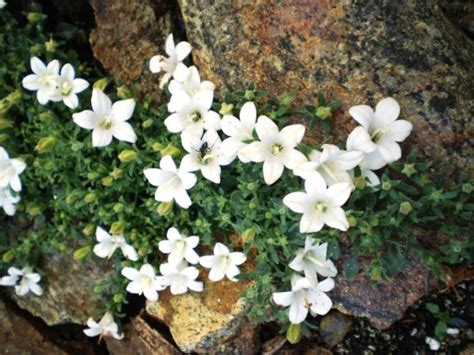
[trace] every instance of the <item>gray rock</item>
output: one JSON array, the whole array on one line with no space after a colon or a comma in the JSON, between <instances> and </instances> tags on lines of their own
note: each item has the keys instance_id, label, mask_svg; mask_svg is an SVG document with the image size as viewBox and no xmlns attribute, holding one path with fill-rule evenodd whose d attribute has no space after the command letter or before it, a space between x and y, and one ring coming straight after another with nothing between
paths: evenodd
<instances>
[{"instance_id":1,"label":"gray rock","mask_svg":"<svg viewBox=\"0 0 474 355\"><path fill-rule=\"evenodd\" d=\"M339 312L335 311L331 311L330 313L323 317L320 323L319 328L319 333L323 341L331 347L332 347L342 342L345 337L350 330L352 326L352 322L351 318Z\"/></svg>"}]
</instances>

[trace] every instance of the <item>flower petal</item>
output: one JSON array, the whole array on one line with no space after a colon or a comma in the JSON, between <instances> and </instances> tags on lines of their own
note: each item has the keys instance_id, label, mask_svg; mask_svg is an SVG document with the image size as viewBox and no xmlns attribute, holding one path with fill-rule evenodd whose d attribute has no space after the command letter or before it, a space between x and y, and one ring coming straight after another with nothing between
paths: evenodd
<instances>
[{"instance_id":1,"label":"flower petal","mask_svg":"<svg viewBox=\"0 0 474 355\"><path fill-rule=\"evenodd\" d=\"M281 130L280 135L284 140L284 143L286 147L287 148L291 147L292 148L296 147L297 144L301 141L303 137L305 132L305 128L303 125L299 124L294 124L285 127Z\"/></svg>"},{"instance_id":2,"label":"flower petal","mask_svg":"<svg viewBox=\"0 0 474 355\"><path fill-rule=\"evenodd\" d=\"M331 185L327 190L327 196L330 198L334 205L338 206L342 206L349 198L351 193L351 185L348 183L343 182L345 183L339 183Z\"/></svg>"},{"instance_id":3,"label":"flower petal","mask_svg":"<svg viewBox=\"0 0 474 355\"><path fill-rule=\"evenodd\" d=\"M374 118L374 112L372 108L370 106L366 105L356 105L358 106L354 106L349 109L349 114L361 125L367 130L369 129L371 123Z\"/></svg>"},{"instance_id":4,"label":"flower petal","mask_svg":"<svg viewBox=\"0 0 474 355\"><path fill-rule=\"evenodd\" d=\"M410 134L413 128L413 124L405 120L397 120L391 124L390 127L389 131L385 134L384 138L398 142L401 142L405 140Z\"/></svg>"},{"instance_id":5,"label":"flower petal","mask_svg":"<svg viewBox=\"0 0 474 355\"><path fill-rule=\"evenodd\" d=\"M274 140L278 138L279 134L279 130L276 124L271 119L266 116L260 116L256 124L255 128L258 136L260 140Z\"/></svg>"},{"instance_id":6,"label":"flower petal","mask_svg":"<svg viewBox=\"0 0 474 355\"><path fill-rule=\"evenodd\" d=\"M137 139L137 137L131 125L127 122L118 122L112 127L111 131L112 129L113 136L119 140L131 143L135 143Z\"/></svg>"},{"instance_id":7,"label":"flower petal","mask_svg":"<svg viewBox=\"0 0 474 355\"><path fill-rule=\"evenodd\" d=\"M375 110L374 119L370 127L376 129L382 127L391 123L395 121L398 117L400 113L400 106L396 100L390 97L380 100L376 106Z\"/></svg>"},{"instance_id":8,"label":"flower petal","mask_svg":"<svg viewBox=\"0 0 474 355\"><path fill-rule=\"evenodd\" d=\"M401 149L398 143L389 140L384 138L379 142L378 147L378 149L384 160L389 164L398 160L401 158Z\"/></svg>"},{"instance_id":9,"label":"flower petal","mask_svg":"<svg viewBox=\"0 0 474 355\"><path fill-rule=\"evenodd\" d=\"M364 127L358 126L350 133L347 139L346 146L348 150L356 150L361 151L365 153L369 153L375 150L378 147L372 141L370 136L368 132Z\"/></svg>"},{"instance_id":10,"label":"flower petal","mask_svg":"<svg viewBox=\"0 0 474 355\"><path fill-rule=\"evenodd\" d=\"M308 201L308 196L306 193L302 192L296 192L288 194L284 197L283 201L284 205L285 205L293 211L297 213L304 213L308 207L309 199Z\"/></svg>"},{"instance_id":11,"label":"flower petal","mask_svg":"<svg viewBox=\"0 0 474 355\"><path fill-rule=\"evenodd\" d=\"M93 146L96 147L101 147L109 145L111 143L113 136L111 131L98 128L93 129L92 138Z\"/></svg>"},{"instance_id":12,"label":"flower petal","mask_svg":"<svg viewBox=\"0 0 474 355\"><path fill-rule=\"evenodd\" d=\"M92 97L91 101L92 107L94 112L100 115L106 115L110 114L112 107L112 103L110 99L102 90L98 89L93 89Z\"/></svg>"},{"instance_id":13,"label":"flower petal","mask_svg":"<svg viewBox=\"0 0 474 355\"><path fill-rule=\"evenodd\" d=\"M272 298L275 304L285 307L289 306L292 303L293 299L293 292L289 291L287 292L279 292L273 293Z\"/></svg>"},{"instance_id":14,"label":"flower petal","mask_svg":"<svg viewBox=\"0 0 474 355\"><path fill-rule=\"evenodd\" d=\"M79 127L87 129L93 129L97 127L97 122L95 118L96 117L93 111L89 110L86 110L81 112L73 114L73 120Z\"/></svg>"},{"instance_id":15,"label":"flower petal","mask_svg":"<svg viewBox=\"0 0 474 355\"><path fill-rule=\"evenodd\" d=\"M244 157L247 161L259 162L263 162L264 161L266 156L265 151L265 145L261 142L254 142L249 144L240 150L239 154L239 158L240 156Z\"/></svg>"},{"instance_id":16,"label":"flower petal","mask_svg":"<svg viewBox=\"0 0 474 355\"><path fill-rule=\"evenodd\" d=\"M341 230L342 231L346 231L349 227L349 223L347 219L346 215L343 209L339 207L335 207L328 209L325 214L325 223L330 227Z\"/></svg>"},{"instance_id":17,"label":"flower petal","mask_svg":"<svg viewBox=\"0 0 474 355\"><path fill-rule=\"evenodd\" d=\"M316 211L311 211L313 212L304 213L301 219L300 224L300 232L303 233L310 233L319 232L322 228L324 226L324 222L325 222L323 214Z\"/></svg>"},{"instance_id":18,"label":"flower petal","mask_svg":"<svg viewBox=\"0 0 474 355\"><path fill-rule=\"evenodd\" d=\"M115 102L112 106L112 115L114 119L114 120L123 121L127 121L133 114L135 107L135 100L133 99L125 99L127 100L122 100Z\"/></svg>"},{"instance_id":19,"label":"flower petal","mask_svg":"<svg viewBox=\"0 0 474 355\"><path fill-rule=\"evenodd\" d=\"M185 41L181 41L183 42L179 42L176 46L176 59L179 61L183 61L191 52L192 49L191 44Z\"/></svg>"}]
</instances>

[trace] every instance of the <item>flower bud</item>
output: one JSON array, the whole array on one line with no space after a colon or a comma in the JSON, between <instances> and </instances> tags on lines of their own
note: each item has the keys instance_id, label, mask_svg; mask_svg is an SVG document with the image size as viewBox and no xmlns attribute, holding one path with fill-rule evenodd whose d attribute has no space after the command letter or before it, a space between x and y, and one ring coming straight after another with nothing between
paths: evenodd
<instances>
[{"instance_id":1,"label":"flower bud","mask_svg":"<svg viewBox=\"0 0 474 355\"><path fill-rule=\"evenodd\" d=\"M136 151L128 149L126 149L121 152L118 157L121 162L123 163L132 161L136 159L138 155Z\"/></svg>"},{"instance_id":2,"label":"flower bud","mask_svg":"<svg viewBox=\"0 0 474 355\"><path fill-rule=\"evenodd\" d=\"M465 194L469 194L473 191L473 187L471 183L464 183L462 186L462 192L467 193Z\"/></svg>"},{"instance_id":3,"label":"flower bud","mask_svg":"<svg viewBox=\"0 0 474 355\"><path fill-rule=\"evenodd\" d=\"M223 116L226 115L232 115L232 111L234 107L234 105L232 104L222 103L221 108L219 112L219 114Z\"/></svg>"},{"instance_id":4,"label":"flower bud","mask_svg":"<svg viewBox=\"0 0 474 355\"><path fill-rule=\"evenodd\" d=\"M41 20L45 17L44 15L38 12L29 12L27 15L27 20L31 23L35 23Z\"/></svg>"},{"instance_id":5,"label":"flower bud","mask_svg":"<svg viewBox=\"0 0 474 355\"><path fill-rule=\"evenodd\" d=\"M154 121L151 119L150 119L146 120L146 121L142 123L142 127L145 129L146 129L152 126Z\"/></svg>"},{"instance_id":6,"label":"flower bud","mask_svg":"<svg viewBox=\"0 0 474 355\"><path fill-rule=\"evenodd\" d=\"M136 230L132 230L129 235L130 242L131 241L135 241L137 238L137 234Z\"/></svg>"},{"instance_id":7,"label":"flower bud","mask_svg":"<svg viewBox=\"0 0 474 355\"><path fill-rule=\"evenodd\" d=\"M382 184L382 190L388 191L389 190L392 188L392 183L391 185L390 181L384 181Z\"/></svg>"},{"instance_id":8,"label":"flower bud","mask_svg":"<svg viewBox=\"0 0 474 355\"><path fill-rule=\"evenodd\" d=\"M408 177L410 177L418 171L415 168L415 164L410 164L406 163L403 168L402 171L402 173Z\"/></svg>"},{"instance_id":9,"label":"flower bud","mask_svg":"<svg viewBox=\"0 0 474 355\"><path fill-rule=\"evenodd\" d=\"M244 231L241 236L244 243L248 243L253 241L256 234L255 230L251 228L249 228Z\"/></svg>"},{"instance_id":10,"label":"flower bud","mask_svg":"<svg viewBox=\"0 0 474 355\"><path fill-rule=\"evenodd\" d=\"M381 279L382 273L380 267L376 266L374 268L373 266L371 270L370 271L370 276L372 281L380 281Z\"/></svg>"},{"instance_id":11,"label":"flower bud","mask_svg":"<svg viewBox=\"0 0 474 355\"><path fill-rule=\"evenodd\" d=\"M110 79L108 78L104 78L100 79L95 82L94 81L93 88L95 89L99 89L103 91L104 91L110 82Z\"/></svg>"},{"instance_id":12,"label":"flower bud","mask_svg":"<svg viewBox=\"0 0 474 355\"><path fill-rule=\"evenodd\" d=\"M83 231L83 232L86 236L90 236L94 233L95 229L96 228L94 224L89 224L87 225L86 225L82 231Z\"/></svg>"},{"instance_id":13,"label":"flower bud","mask_svg":"<svg viewBox=\"0 0 474 355\"><path fill-rule=\"evenodd\" d=\"M357 218L352 215L350 215L347 217L349 224L350 227L355 227L357 224Z\"/></svg>"},{"instance_id":14,"label":"flower bud","mask_svg":"<svg viewBox=\"0 0 474 355\"><path fill-rule=\"evenodd\" d=\"M22 93L20 89L17 89L9 94L6 98L7 101L12 105L19 103L21 99L22 95Z\"/></svg>"},{"instance_id":15,"label":"flower bud","mask_svg":"<svg viewBox=\"0 0 474 355\"><path fill-rule=\"evenodd\" d=\"M158 152L164 149L164 146L160 143L155 143L152 145L152 149L154 152Z\"/></svg>"},{"instance_id":16,"label":"flower bud","mask_svg":"<svg viewBox=\"0 0 474 355\"><path fill-rule=\"evenodd\" d=\"M87 175L87 179L90 181L94 181L98 179L99 178L99 174L95 172L89 172Z\"/></svg>"},{"instance_id":17,"label":"flower bud","mask_svg":"<svg viewBox=\"0 0 474 355\"><path fill-rule=\"evenodd\" d=\"M47 52L54 53L56 50L58 46L58 43L51 38L49 41L45 42L45 47Z\"/></svg>"},{"instance_id":18,"label":"flower bud","mask_svg":"<svg viewBox=\"0 0 474 355\"><path fill-rule=\"evenodd\" d=\"M123 204L120 203L116 203L113 208L114 212L118 214L119 213L123 212L124 207Z\"/></svg>"},{"instance_id":19,"label":"flower bud","mask_svg":"<svg viewBox=\"0 0 474 355\"><path fill-rule=\"evenodd\" d=\"M359 176L354 179L354 184L356 188L357 189L361 189L365 188L366 182L364 177L363 176Z\"/></svg>"},{"instance_id":20,"label":"flower bud","mask_svg":"<svg viewBox=\"0 0 474 355\"><path fill-rule=\"evenodd\" d=\"M122 99L127 99L132 97L132 95L130 91L126 86L122 85L117 88L117 96Z\"/></svg>"},{"instance_id":21,"label":"flower bud","mask_svg":"<svg viewBox=\"0 0 474 355\"><path fill-rule=\"evenodd\" d=\"M103 178L102 178L101 182L103 186L109 187L110 186L113 184L113 177L111 176L107 176Z\"/></svg>"},{"instance_id":22,"label":"flower bud","mask_svg":"<svg viewBox=\"0 0 474 355\"><path fill-rule=\"evenodd\" d=\"M294 324L292 323L288 328L286 336L289 343L294 344L298 343L301 340L302 336L301 329L299 324Z\"/></svg>"},{"instance_id":23,"label":"flower bud","mask_svg":"<svg viewBox=\"0 0 474 355\"><path fill-rule=\"evenodd\" d=\"M41 209L37 206L28 206L27 208L27 212L30 216L34 217L40 215L41 213Z\"/></svg>"},{"instance_id":24,"label":"flower bud","mask_svg":"<svg viewBox=\"0 0 474 355\"><path fill-rule=\"evenodd\" d=\"M48 171L53 171L56 167L56 163L55 165L54 161L49 161L44 165L44 169Z\"/></svg>"},{"instance_id":25,"label":"flower bud","mask_svg":"<svg viewBox=\"0 0 474 355\"><path fill-rule=\"evenodd\" d=\"M4 118L0 118L0 129L5 129L13 127L14 123L13 121ZM1 108L0 110L1 112Z\"/></svg>"},{"instance_id":26,"label":"flower bud","mask_svg":"<svg viewBox=\"0 0 474 355\"><path fill-rule=\"evenodd\" d=\"M92 248L91 246L85 246L83 247L78 249L74 251L73 255L73 259L77 261L82 259L84 258L91 252Z\"/></svg>"},{"instance_id":27,"label":"flower bud","mask_svg":"<svg viewBox=\"0 0 474 355\"><path fill-rule=\"evenodd\" d=\"M114 235L119 235L123 234L124 229L125 227L125 223L122 221L116 221L118 222L114 222L111 227L111 234Z\"/></svg>"},{"instance_id":28,"label":"flower bud","mask_svg":"<svg viewBox=\"0 0 474 355\"><path fill-rule=\"evenodd\" d=\"M400 203L400 205L399 212L404 215L408 215L413 209L412 205L407 201Z\"/></svg>"},{"instance_id":29,"label":"flower bud","mask_svg":"<svg viewBox=\"0 0 474 355\"><path fill-rule=\"evenodd\" d=\"M173 201L169 201L171 202L161 202L157 208L157 212L160 216L164 216L169 214L172 210L173 206Z\"/></svg>"},{"instance_id":30,"label":"flower bud","mask_svg":"<svg viewBox=\"0 0 474 355\"><path fill-rule=\"evenodd\" d=\"M68 205L72 205L76 200L77 202L78 196L74 193L69 194L66 198L66 202Z\"/></svg>"},{"instance_id":31,"label":"flower bud","mask_svg":"<svg viewBox=\"0 0 474 355\"><path fill-rule=\"evenodd\" d=\"M180 155L181 151L180 149L170 144L168 146L160 151L160 153L162 156L171 155L172 157L176 157Z\"/></svg>"},{"instance_id":32,"label":"flower bud","mask_svg":"<svg viewBox=\"0 0 474 355\"><path fill-rule=\"evenodd\" d=\"M57 142L57 138L53 136L49 136L47 137L41 138L38 142L35 148L35 150L39 153L44 153L49 151L54 147Z\"/></svg>"},{"instance_id":33,"label":"flower bud","mask_svg":"<svg viewBox=\"0 0 474 355\"><path fill-rule=\"evenodd\" d=\"M123 294L115 294L113 297L114 304L115 303L121 303L123 300Z\"/></svg>"},{"instance_id":34,"label":"flower bud","mask_svg":"<svg viewBox=\"0 0 474 355\"><path fill-rule=\"evenodd\" d=\"M114 179L118 179L118 178L122 177L123 174L123 170L118 168L114 168L114 169L111 174L111 175Z\"/></svg>"},{"instance_id":35,"label":"flower bud","mask_svg":"<svg viewBox=\"0 0 474 355\"><path fill-rule=\"evenodd\" d=\"M43 112L39 114L39 118L41 121L46 123L49 122L53 121L55 119L55 115L51 112L49 111L47 112Z\"/></svg>"},{"instance_id":36,"label":"flower bud","mask_svg":"<svg viewBox=\"0 0 474 355\"><path fill-rule=\"evenodd\" d=\"M8 263L10 263L13 259L15 255L15 254L14 250L10 250L6 252L2 255L2 258L3 262Z\"/></svg>"},{"instance_id":37,"label":"flower bud","mask_svg":"<svg viewBox=\"0 0 474 355\"><path fill-rule=\"evenodd\" d=\"M244 94L245 99L249 101L252 101L255 97L255 91L253 90L246 90Z\"/></svg>"},{"instance_id":38,"label":"flower bud","mask_svg":"<svg viewBox=\"0 0 474 355\"><path fill-rule=\"evenodd\" d=\"M91 192L85 195L87 196L84 197L84 201L87 203L91 203L95 201L97 198L97 194L95 192Z\"/></svg>"},{"instance_id":39,"label":"flower bud","mask_svg":"<svg viewBox=\"0 0 474 355\"><path fill-rule=\"evenodd\" d=\"M8 140L9 136L10 135L4 134L0 134L0 144L6 142Z\"/></svg>"},{"instance_id":40,"label":"flower bud","mask_svg":"<svg viewBox=\"0 0 474 355\"><path fill-rule=\"evenodd\" d=\"M316 117L317 117L322 120L325 120L331 117L332 115L331 108L329 107L323 106L316 108L316 114L315 112Z\"/></svg>"}]
</instances>

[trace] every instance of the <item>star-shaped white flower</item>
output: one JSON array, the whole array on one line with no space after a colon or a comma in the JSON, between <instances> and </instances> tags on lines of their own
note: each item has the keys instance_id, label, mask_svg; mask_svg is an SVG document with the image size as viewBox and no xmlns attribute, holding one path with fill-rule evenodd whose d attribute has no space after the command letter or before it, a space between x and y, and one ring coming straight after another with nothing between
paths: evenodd
<instances>
[{"instance_id":1,"label":"star-shaped white flower","mask_svg":"<svg viewBox=\"0 0 474 355\"><path fill-rule=\"evenodd\" d=\"M234 158L238 155L239 159L243 162L247 162L250 161L240 154L240 152L249 143L245 141L253 140L253 132L255 128L257 117L256 105L252 102L246 102L240 110L239 119L231 115L224 115L222 119L221 126L222 130L229 138L225 139L222 143L221 149L225 155Z\"/></svg>"},{"instance_id":2,"label":"star-shaped white flower","mask_svg":"<svg viewBox=\"0 0 474 355\"><path fill-rule=\"evenodd\" d=\"M199 236L188 236L190 237L182 236L176 228L173 227L168 229L167 234L167 240L159 241L159 249L162 253L169 254L168 261L170 265L176 265L180 264L184 260L185 260L192 264L197 264L199 261L199 256L194 250L197 246L199 242Z\"/></svg>"},{"instance_id":3,"label":"star-shaped white flower","mask_svg":"<svg viewBox=\"0 0 474 355\"><path fill-rule=\"evenodd\" d=\"M346 151L340 150L337 146L329 144L322 145L323 151L321 152L314 150L310 153L309 158L310 160L300 165L293 170L294 174L301 177L306 180L313 178L314 172L318 172L326 181L327 185L331 185L337 183L346 182L352 184L352 179L349 171L356 167L363 160L363 153L359 151Z\"/></svg>"},{"instance_id":4,"label":"star-shaped white flower","mask_svg":"<svg viewBox=\"0 0 474 355\"><path fill-rule=\"evenodd\" d=\"M135 101L132 99L121 100L113 103L108 96L98 89L93 89L91 102L93 111L87 110L73 114L73 119L76 124L85 129L93 130L92 135L93 147L101 147L109 145L114 137L119 140L131 143L135 143L137 138L131 125L126 121L130 119L133 113L135 106Z\"/></svg>"},{"instance_id":5,"label":"star-shaped white flower","mask_svg":"<svg viewBox=\"0 0 474 355\"><path fill-rule=\"evenodd\" d=\"M311 281L313 285L317 285L318 281L317 278L317 274L326 277L333 277L337 275L337 270L333 262L326 258L328 243L313 245L314 239L308 236L305 238L305 245L304 249L299 249L295 258L289 265L289 267L298 272L304 272L305 278Z\"/></svg>"},{"instance_id":6,"label":"star-shaped white flower","mask_svg":"<svg viewBox=\"0 0 474 355\"><path fill-rule=\"evenodd\" d=\"M113 316L110 312L106 312L98 324L91 316L87 321L88 330L87 328L82 331L89 337L94 337L99 335L101 336L111 336L118 340L123 340L124 334L118 332L118 326L115 322Z\"/></svg>"},{"instance_id":7,"label":"star-shaped white flower","mask_svg":"<svg viewBox=\"0 0 474 355\"><path fill-rule=\"evenodd\" d=\"M78 99L77 94L85 90L89 85L89 84L85 79L75 78L75 72L73 66L70 64L66 64L62 67L60 75L57 80L55 89L52 93L50 99L53 101L63 101L66 106L72 109L77 108L79 103Z\"/></svg>"},{"instance_id":8,"label":"star-shaped white flower","mask_svg":"<svg viewBox=\"0 0 474 355\"><path fill-rule=\"evenodd\" d=\"M219 184L221 179L221 166L229 165L232 161L232 157L225 156L221 150L221 141L219 136L215 130L210 130L205 133L201 139L196 136L187 134L182 134L182 147L189 153L184 156L181 162L181 165L186 166L189 171L195 171L200 170L203 176L207 179L215 183Z\"/></svg>"},{"instance_id":9,"label":"star-shaped white flower","mask_svg":"<svg viewBox=\"0 0 474 355\"><path fill-rule=\"evenodd\" d=\"M20 198L17 194L17 196L13 196L11 191L9 187L5 187L7 188L0 188L0 207L2 207L4 211L7 215L12 216L15 214L16 210L16 203L20 202Z\"/></svg>"},{"instance_id":10,"label":"star-shaped white flower","mask_svg":"<svg viewBox=\"0 0 474 355\"><path fill-rule=\"evenodd\" d=\"M236 282L238 280L234 277L241 273L237 266L243 264L246 260L245 254L241 252L230 252L228 248L221 243L216 243L214 247L214 255L204 256L200 257L199 261L202 266L210 269L209 276L209 280L216 281L222 280L226 275L229 280Z\"/></svg>"},{"instance_id":11,"label":"star-shaped white flower","mask_svg":"<svg viewBox=\"0 0 474 355\"><path fill-rule=\"evenodd\" d=\"M320 174L315 174L312 178L305 181L305 192L296 192L286 195L282 202L294 212L303 214L300 223L300 233L311 233L320 231L325 223L330 227L345 231L350 227L345 213L341 206L349 199L351 191L351 185L348 183L341 183L333 184L328 189L325 182Z\"/></svg>"},{"instance_id":12,"label":"star-shaped white flower","mask_svg":"<svg viewBox=\"0 0 474 355\"><path fill-rule=\"evenodd\" d=\"M4 276L0 281L0 285L5 286L15 286L15 291L18 296L22 296L26 295L30 291L36 295L41 296L43 292L42 288L37 284L41 281L41 276L37 273L33 273L31 267L25 267L21 270L11 266L8 270L9 276Z\"/></svg>"},{"instance_id":13,"label":"star-shaped white flower","mask_svg":"<svg viewBox=\"0 0 474 355\"><path fill-rule=\"evenodd\" d=\"M309 312L314 316L318 314L323 315L327 314L332 307L332 301L325 293L334 288L334 281L332 278L328 278L318 283L316 287L307 279L295 274L291 279L292 291L273 293L273 301L278 305L285 307L290 307L289 314L289 319L292 324L301 324L306 318Z\"/></svg>"},{"instance_id":14,"label":"star-shaped white flower","mask_svg":"<svg viewBox=\"0 0 474 355\"><path fill-rule=\"evenodd\" d=\"M59 75L60 64L58 60L51 61L47 66L37 57L32 57L30 61L31 70L33 71L33 74L28 75L23 79L22 84L25 89L32 91L37 91L37 98L39 103L43 105L49 101L57 86Z\"/></svg>"},{"instance_id":15,"label":"star-shaped white flower","mask_svg":"<svg viewBox=\"0 0 474 355\"><path fill-rule=\"evenodd\" d=\"M358 150L367 153L373 153L378 156L366 157L370 166L373 159L380 160L380 157L388 164L401 159L401 149L398 143L404 141L410 133L413 127L411 123L405 120L397 120L400 113L400 107L398 103L395 99L389 97L383 99L378 103L374 112L370 106L364 105L354 106L349 109L350 115L361 125L352 131L347 140L347 149L352 150ZM376 168L368 168L374 171Z\"/></svg>"},{"instance_id":16,"label":"star-shaped white flower","mask_svg":"<svg viewBox=\"0 0 474 355\"><path fill-rule=\"evenodd\" d=\"M190 189L196 184L197 180L196 175L188 171L187 167L180 165L178 170L172 158L170 155L163 157L160 161L160 169L152 168L144 170L145 178L154 186L158 187L155 194L155 200L162 202L169 202L174 200L183 208L187 209L192 203L190 198L186 190Z\"/></svg>"},{"instance_id":17,"label":"star-shaped white flower","mask_svg":"<svg viewBox=\"0 0 474 355\"><path fill-rule=\"evenodd\" d=\"M256 124L255 128L260 141L251 143L239 151L241 156L248 161L259 162L263 162L263 172L265 183L270 185L277 181L283 173L284 168L293 169L307 160L305 156L295 148L302 139L305 132L305 127L300 124L296 124L284 127L280 132L275 123L269 118L265 116L260 116Z\"/></svg>"},{"instance_id":18,"label":"star-shaped white flower","mask_svg":"<svg viewBox=\"0 0 474 355\"><path fill-rule=\"evenodd\" d=\"M7 4L5 0L0 0L0 9L6 6Z\"/></svg>"},{"instance_id":19,"label":"star-shaped white flower","mask_svg":"<svg viewBox=\"0 0 474 355\"><path fill-rule=\"evenodd\" d=\"M186 293L189 289L193 291L199 292L203 292L203 282L195 281L199 275L199 271L196 267L192 266L188 266L184 261L176 265L168 263L160 264L160 271L163 276L164 282L165 285L170 287L170 290L173 295L176 295Z\"/></svg>"},{"instance_id":20,"label":"star-shaped white flower","mask_svg":"<svg viewBox=\"0 0 474 355\"><path fill-rule=\"evenodd\" d=\"M182 132L199 137L202 136L204 130L220 130L221 121L219 114L211 110L213 99L213 91L209 90L203 90L192 96L188 95L186 92L180 91L176 92L173 96L173 100L180 103L178 111L173 113L166 118L164 122L168 130L173 133L178 133ZM171 108L178 108L177 104Z\"/></svg>"},{"instance_id":21,"label":"star-shaped white flower","mask_svg":"<svg viewBox=\"0 0 474 355\"><path fill-rule=\"evenodd\" d=\"M111 235L101 228L99 226L96 230L96 238L99 243L94 246L93 252L98 256L102 258L110 258L113 254L116 249L120 248L124 256L130 260L134 261L138 260L138 256L136 250L130 245L125 240L124 236L120 235Z\"/></svg>"},{"instance_id":22,"label":"star-shaped white flower","mask_svg":"<svg viewBox=\"0 0 474 355\"><path fill-rule=\"evenodd\" d=\"M131 281L127 286L126 290L131 293L140 295L144 294L144 295L148 300L153 301L158 300L158 292L165 289L164 281L162 277L156 276L155 271L152 265L148 264L144 264L139 271L131 267L126 267L122 269L122 275Z\"/></svg>"},{"instance_id":23,"label":"star-shaped white flower","mask_svg":"<svg viewBox=\"0 0 474 355\"><path fill-rule=\"evenodd\" d=\"M151 58L149 66L152 73L158 73L162 71L165 73L160 82L160 88L163 88L164 86L172 77L180 81L184 81L188 74L188 69L182 62L190 53L192 48L189 43L184 41L180 42L175 46L173 34L170 34L167 38L165 44L165 51L168 57L165 57L161 55L156 55Z\"/></svg>"},{"instance_id":24,"label":"star-shaped white flower","mask_svg":"<svg viewBox=\"0 0 474 355\"><path fill-rule=\"evenodd\" d=\"M18 159L10 159L8 154L4 148L0 147L0 189L8 188L6 187L10 186L14 191L19 192L22 188L21 181L19 175L26 169L26 164L22 160Z\"/></svg>"}]
</instances>

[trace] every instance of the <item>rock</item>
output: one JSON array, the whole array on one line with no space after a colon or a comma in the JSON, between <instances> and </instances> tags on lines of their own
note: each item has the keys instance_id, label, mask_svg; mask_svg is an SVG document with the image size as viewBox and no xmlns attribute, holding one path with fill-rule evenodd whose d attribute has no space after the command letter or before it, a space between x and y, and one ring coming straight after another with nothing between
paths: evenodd
<instances>
[{"instance_id":1,"label":"rock","mask_svg":"<svg viewBox=\"0 0 474 355\"><path fill-rule=\"evenodd\" d=\"M172 337L182 352L210 353L221 353L252 354L257 352L259 344L259 336L254 325L245 317L246 309L243 302L238 296L243 292L245 284L241 282L233 282L226 280L211 283L206 276L204 289L203 293L191 292L181 295L173 295L167 290L160 294L160 300L156 302L147 301L146 308L147 313L169 327Z\"/></svg>"},{"instance_id":2,"label":"rock","mask_svg":"<svg viewBox=\"0 0 474 355\"><path fill-rule=\"evenodd\" d=\"M390 1L381 6L378 0L351 1L345 0L310 0L302 3L258 1L244 3L224 0L179 0L188 38L194 49L193 58L203 77L214 82L221 89L241 89L253 80L259 88L268 89L273 96L294 89L298 93L297 102L315 101L315 94L320 88L330 96L340 98L344 105L333 120L333 143L343 142L355 124L346 111L351 105L367 103L373 105L384 96L393 96L401 103L403 117L415 125L410 141L430 158L436 160L437 167L451 173L458 167L474 173L471 146L474 86L474 77L471 72L471 64L474 60L474 43L448 21L435 0L419 1ZM327 137L312 131L315 142L329 141Z\"/></svg>"},{"instance_id":3,"label":"rock","mask_svg":"<svg viewBox=\"0 0 474 355\"><path fill-rule=\"evenodd\" d=\"M96 25L90 36L90 41L94 55L110 73L114 78L123 80L127 85L133 85L141 96L150 96L158 98L160 94L159 83L159 78L156 74L152 74L149 69L149 61L153 55L164 53L164 45L167 34L180 32L176 28L177 22L171 2L156 0L90 0L95 15Z\"/></svg>"},{"instance_id":4,"label":"rock","mask_svg":"<svg viewBox=\"0 0 474 355\"><path fill-rule=\"evenodd\" d=\"M164 355L177 355L182 353L175 347L171 344L156 330L151 327L140 315L131 320L131 322L124 327L125 338L121 340L117 340L112 337L104 337L108 350L111 355L136 355L134 354L149 355L157 354Z\"/></svg>"},{"instance_id":5,"label":"rock","mask_svg":"<svg viewBox=\"0 0 474 355\"><path fill-rule=\"evenodd\" d=\"M113 266L105 261L95 258L90 262L75 262L71 255L50 254L45 257L41 270L45 276L40 283L44 291L42 296L38 297L30 293L22 297L17 296L14 292L10 292L11 298L17 303L19 307L26 310L35 316L42 318L49 325L68 323L85 324L88 318L104 306L102 301L93 293L92 288L95 283L106 279L113 275Z\"/></svg>"},{"instance_id":6,"label":"rock","mask_svg":"<svg viewBox=\"0 0 474 355\"><path fill-rule=\"evenodd\" d=\"M460 355L470 355L474 354L474 344L472 343L468 344L467 344L466 348L460 352Z\"/></svg>"},{"instance_id":7,"label":"rock","mask_svg":"<svg viewBox=\"0 0 474 355\"><path fill-rule=\"evenodd\" d=\"M44 338L42 334L33 326L31 324L8 309L4 302L0 298L0 340L1 348L0 353L5 354L26 354L49 355L58 355L67 354L54 344Z\"/></svg>"},{"instance_id":8,"label":"rock","mask_svg":"<svg viewBox=\"0 0 474 355\"><path fill-rule=\"evenodd\" d=\"M351 318L336 311L331 311L330 313L323 317L320 323L319 328L319 333L323 341L331 347L332 347L342 342L346 335L351 330L352 322Z\"/></svg>"}]
</instances>

